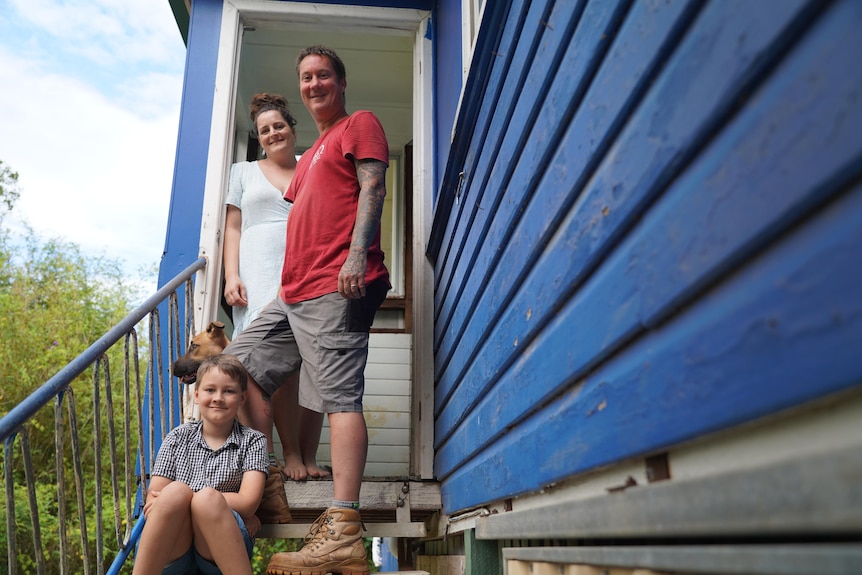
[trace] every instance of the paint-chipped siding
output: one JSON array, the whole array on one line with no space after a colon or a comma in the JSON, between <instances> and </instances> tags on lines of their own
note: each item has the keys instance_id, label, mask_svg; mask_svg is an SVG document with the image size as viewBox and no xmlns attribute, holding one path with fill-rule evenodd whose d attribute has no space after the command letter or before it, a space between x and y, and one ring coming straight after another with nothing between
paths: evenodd
<instances>
[{"instance_id":1,"label":"paint-chipped siding","mask_svg":"<svg viewBox=\"0 0 862 575\"><path fill-rule=\"evenodd\" d=\"M862 50L862 3L855 1L550 1L513 0L485 7L505 23L499 30L482 30L489 54L467 83L455 137L440 192L429 254L435 263L435 467L448 513L533 491L576 474L656 451L862 384L862 179L862 79L857 62Z\"/></svg>"}]
</instances>

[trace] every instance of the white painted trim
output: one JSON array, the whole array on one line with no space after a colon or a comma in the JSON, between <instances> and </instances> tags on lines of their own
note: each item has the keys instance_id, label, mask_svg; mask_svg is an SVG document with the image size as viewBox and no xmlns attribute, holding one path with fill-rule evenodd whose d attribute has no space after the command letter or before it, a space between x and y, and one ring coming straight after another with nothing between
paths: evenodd
<instances>
[{"instance_id":1,"label":"white painted trim","mask_svg":"<svg viewBox=\"0 0 862 575\"><path fill-rule=\"evenodd\" d=\"M405 292L405 283L404 279L405 267L405 255L404 194L404 162L403 149L390 154L388 173L391 173L391 188L387 182L387 195L391 197L391 213L392 217L391 230L391 237L387 238L392 247L391 254L386 251L386 264L389 269L392 288L388 295L404 296Z\"/></svg>"},{"instance_id":2,"label":"white painted trim","mask_svg":"<svg viewBox=\"0 0 862 575\"><path fill-rule=\"evenodd\" d=\"M426 16L424 11L407 9L370 7L288 2L277 2L253 0L233 0L234 4L245 20L263 19L267 22L289 22L292 27L299 29L306 27L314 29L325 27L329 29L341 29L351 32L356 32L357 28L376 28L375 33L390 33L400 35L411 35Z\"/></svg>"},{"instance_id":3,"label":"white painted trim","mask_svg":"<svg viewBox=\"0 0 862 575\"><path fill-rule=\"evenodd\" d=\"M416 29L425 30L420 24L428 21L428 13L406 9L337 6L290 2L275 2L255 0L225 0L222 17L206 178L201 227L200 255L208 257L210 264L196 276L195 325L202 326L217 318L220 303L222 231L224 216L224 202L230 166L234 160L230 153L233 148L235 118L234 107L241 42L241 28L244 22L258 18L269 22L287 21L294 27L305 25L316 28L323 27L356 31L357 27L373 28L375 33L418 34ZM423 123L430 123L432 119L430 81L429 76L427 92L428 104ZM421 188L417 185L416 192L431 197L431 186ZM430 68L431 57L430 43L423 64ZM430 158L426 169L431 170ZM417 159L427 157L416 154ZM220 90L220 85L228 88Z\"/></svg>"},{"instance_id":4,"label":"white painted trim","mask_svg":"<svg viewBox=\"0 0 862 575\"><path fill-rule=\"evenodd\" d=\"M485 0L462 0L461 4L462 20L462 87L466 82L470 68L476 40L484 12Z\"/></svg>"},{"instance_id":5,"label":"white painted trim","mask_svg":"<svg viewBox=\"0 0 862 575\"><path fill-rule=\"evenodd\" d=\"M224 3L220 31L209 145L202 211L199 255L208 258L207 266L195 274L195 307L193 311L195 329L199 331L209 322L218 318L222 275L221 255L223 222L225 215L224 200L232 159L230 153L233 147L234 131L234 105L240 41L240 20L236 10L229 0ZM187 387L183 392L182 405L184 420L196 419L199 414L198 407L194 404L191 389ZM223 91L219 86L227 86Z\"/></svg>"},{"instance_id":6,"label":"white painted trim","mask_svg":"<svg viewBox=\"0 0 862 575\"><path fill-rule=\"evenodd\" d=\"M234 114L242 24L259 17L270 22L289 19L291 26L304 25L311 27L344 28L354 32L359 27L375 28L375 33L414 34L414 151L413 254L414 317L413 426L414 430L411 447L411 471L423 479L433 479L433 270L426 258L425 253L433 221L433 142L432 43L425 35L431 20L427 12L402 9L355 7L249 0L225 0L222 17L211 130L201 227L200 255L208 257L210 264L196 276L195 324L199 328L218 317L220 302L222 233L224 216L224 199L230 167L234 160L230 153L233 148L235 118Z\"/></svg>"},{"instance_id":7,"label":"white painted trim","mask_svg":"<svg viewBox=\"0 0 862 575\"><path fill-rule=\"evenodd\" d=\"M433 97L432 42L426 38L426 30L431 24L430 16L425 16L417 32L414 50L414 86L413 133L414 137L413 192L413 319L414 351L412 426L414 430L412 448L412 471L422 479L433 479L433 408L434 404L433 307L433 269L426 257L426 251L433 223Z\"/></svg>"},{"instance_id":8,"label":"white painted trim","mask_svg":"<svg viewBox=\"0 0 862 575\"><path fill-rule=\"evenodd\" d=\"M198 329L217 318L220 303L222 232L225 214L224 203L230 166L233 162L232 154L234 137L234 106L240 47L241 43L240 16L233 3L227 0L223 8L214 91L208 156L201 225L200 254L208 258L210 264L196 276L195 323Z\"/></svg>"},{"instance_id":9,"label":"white painted trim","mask_svg":"<svg viewBox=\"0 0 862 575\"><path fill-rule=\"evenodd\" d=\"M459 117L467 81L471 68L476 39L480 30L484 16L486 1L480 0L481 5L476 13L475 0L462 0L461 4L462 20L462 35L461 39L462 49L462 83L450 136L450 143L454 141L456 124Z\"/></svg>"}]
</instances>

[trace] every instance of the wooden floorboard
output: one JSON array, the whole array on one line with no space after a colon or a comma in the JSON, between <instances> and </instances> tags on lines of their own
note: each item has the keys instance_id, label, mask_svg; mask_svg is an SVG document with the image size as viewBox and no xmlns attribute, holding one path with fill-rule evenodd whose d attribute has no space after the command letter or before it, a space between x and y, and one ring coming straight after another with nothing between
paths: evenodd
<instances>
[{"instance_id":1,"label":"wooden floorboard","mask_svg":"<svg viewBox=\"0 0 862 575\"><path fill-rule=\"evenodd\" d=\"M424 535L424 519L441 509L442 503L439 483L397 478L375 478L363 480L360 495L360 513L367 530L367 536L391 536L418 537ZM303 537L311 524L331 504L333 491L332 479L297 481L285 481L285 487L293 521L286 525L265 525L259 537L266 538L294 538Z\"/></svg>"}]
</instances>

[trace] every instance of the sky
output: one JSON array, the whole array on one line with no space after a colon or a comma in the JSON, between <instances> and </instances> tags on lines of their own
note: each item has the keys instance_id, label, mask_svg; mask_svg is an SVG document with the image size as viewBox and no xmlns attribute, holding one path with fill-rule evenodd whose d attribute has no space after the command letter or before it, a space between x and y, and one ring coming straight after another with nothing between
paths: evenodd
<instances>
[{"instance_id":1,"label":"sky","mask_svg":"<svg viewBox=\"0 0 862 575\"><path fill-rule=\"evenodd\" d=\"M78 245L86 256L103 256L120 262L132 279L141 279L141 270L155 270L163 250L173 174L185 54L185 48L167 0L0 0L0 161L18 174L20 197L11 215L4 218L3 225L14 231L23 219L43 238L59 238ZM152 272L152 285L155 289L156 273Z\"/></svg>"}]
</instances>

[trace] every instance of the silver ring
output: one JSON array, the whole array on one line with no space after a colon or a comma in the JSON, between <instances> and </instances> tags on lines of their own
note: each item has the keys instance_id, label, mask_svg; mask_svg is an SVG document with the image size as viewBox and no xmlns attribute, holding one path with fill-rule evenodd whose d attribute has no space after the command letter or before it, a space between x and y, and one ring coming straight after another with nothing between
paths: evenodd
<instances>
[{"instance_id":1,"label":"silver ring","mask_svg":"<svg viewBox=\"0 0 862 575\"><path fill-rule=\"evenodd\" d=\"M355 288L360 287L356 284L351 284L350 286L351 288Z\"/></svg>"}]
</instances>

